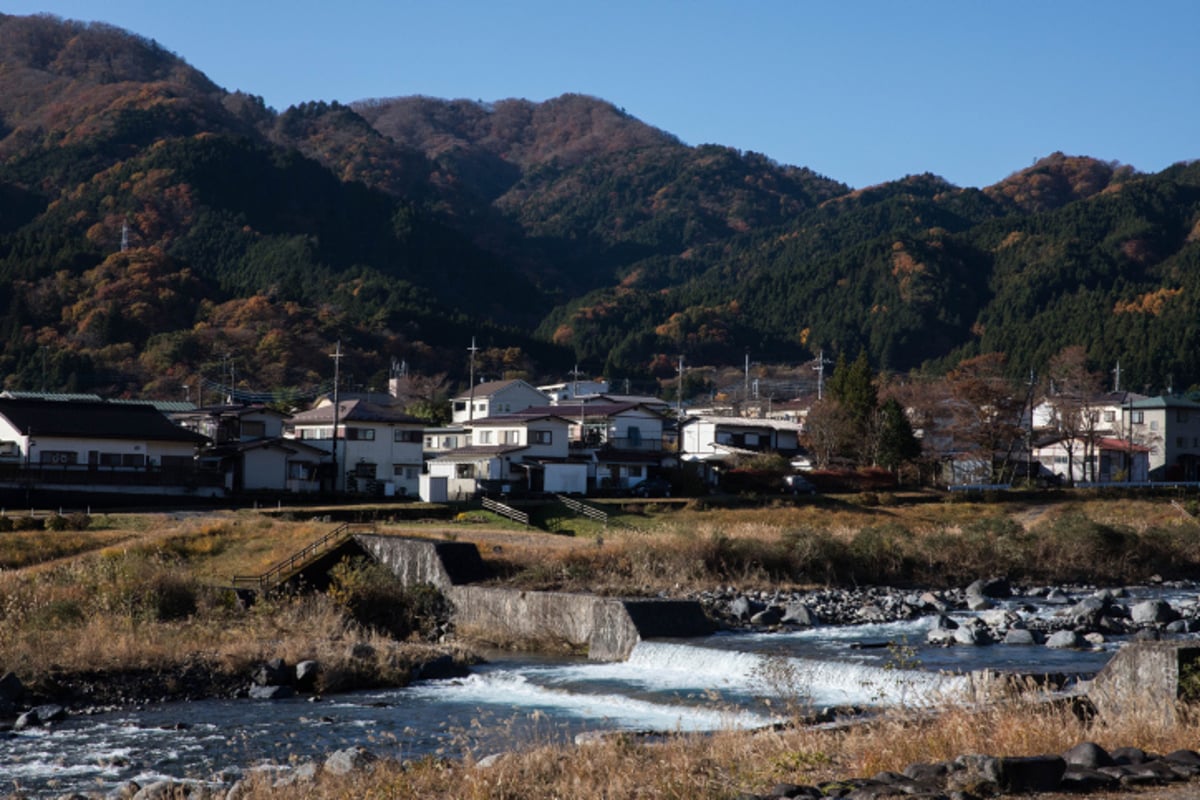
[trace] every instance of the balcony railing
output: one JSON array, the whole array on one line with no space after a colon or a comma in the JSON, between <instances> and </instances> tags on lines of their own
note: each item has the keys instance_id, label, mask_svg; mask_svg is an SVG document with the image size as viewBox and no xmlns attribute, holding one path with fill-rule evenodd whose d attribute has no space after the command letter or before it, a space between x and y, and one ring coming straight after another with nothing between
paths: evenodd
<instances>
[{"instance_id":1,"label":"balcony railing","mask_svg":"<svg viewBox=\"0 0 1200 800\"><path fill-rule=\"evenodd\" d=\"M663 440L640 437L586 437L582 440L574 439L569 442L571 449L604 449L649 452L660 452L667 449Z\"/></svg>"}]
</instances>

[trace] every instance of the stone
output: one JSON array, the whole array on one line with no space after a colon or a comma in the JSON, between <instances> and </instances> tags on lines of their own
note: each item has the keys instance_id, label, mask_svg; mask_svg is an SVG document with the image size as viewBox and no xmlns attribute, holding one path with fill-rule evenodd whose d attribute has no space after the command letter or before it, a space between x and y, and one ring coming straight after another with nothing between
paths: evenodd
<instances>
[{"instance_id":1,"label":"stone","mask_svg":"<svg viewBox=\"0 0 1200 800\"><path fill-rule=\"evenodd\" d=\"M254 684L249 688L249 696L251 699L264 700L276 700L285 699L295 696L295 691L291 686L279 685L273 685L265 686Z\"/></svg>"},{"instance_id":2,"label":"stone","mask_svg":"<svg viewBox=\"0 0 1200 800\"><path fill-rule=\"evenodd\" d=\"M1072 599L1064 592L1058 588L1053 588L1042 598L1044 603L1056 605L1071 605Z\"/></svg>"},{"instance_id":3,"label":"stone","mask_svg":"<svg viewBox=\"0 0 1200 800\"><path fill-rule=\"evenodd\" d=\"M1056 790L1066 769L1066 763L1061 756L1047 756L1009 757L1000 759L1000 779L997 783L1003 791L1014 793L1026 793L1047 792Z\"/></svg>"},{"instance_id":4,"label":"stone","mask_svg":"<svg viewBox=\"0 0 1200 800\"><path fill-rule=\"evenodd\" d=\"M254 672L252 680L257 686L291 685L293 674L284 661L277 658L260 665Z\"/></svg>"},{"instance_id":5,"label":"stone","mask_svg":"<svg viewBox=\"0 0 1200 800\"><path fill-rule=\"evenodd\" d=\"M781 622L806 627L813 627L820 623L817 616L808 605L802 602L792 601L786 605Z\"/></svg>"},{"instance_id":6,"label":"stone","mask_svg":"<svg viewBox=\"0 0 1200 800\"><path fill-rule=\"evenodd\" d=\"M752 625L767 626L772 626L777 625L782 621L783 615L783 611L774 605L752 615L750 621Z\"/></svg>"},{"instance_id":7,"label":"stone","mask_svg":"<svg viewBox=\"0 0 1200 800\"><path fill-rule=\"evenodd\" d=\"M981 595L967 594L965 601L968 609L972 611L982 611L994 608L994 603L986 597Z\"/></svg>"},{"instance_id":8,"label":"stone","mask_svg":"<svg viewBox=\"0 0 1200 800\"><path fill-rule=\"evenodd\" d=\"M347 748L336 751L328 756L323 767L325 771L335 775L345 775L353 771L370 768L373 763L377 760L377 756L367 749L360 746Z\"/></svg>"},{"instance_id":9,"label":"stone","mask_svg":"<svg viewBox=\"0 0 1200 800\"><path fill-rule=\"evenodd\" d=\"M1111 766L1115 763L1111 755L1103 748L1093 742L1083 742L1067 750L1062 756L1067 765L1073 767L1082 767L1090 769L1095 769L1102 766Z\"/></svg>"},{"instance_id":10,"label":"stone","mask_svg":"<svg viewBox=\"0 0 1200 800\"><path fill-rule=\"evenodd\" d=\"M767 797L776 798L813 798L814 800L822 796L820 792L816 787L800 785L788 783L780 783L773 786Z\"/></svg>"},{"instance_id":11,"label":"stone","mask_svg":"<svg viewBox=\"0 0 1200 800\"><path fill-rule=\"evenodd\" d=\"M10 671L5 673L0 679L0 701L8 701L14 703L18 702L23 696L25 689L19 677Z\"/></svg>"},{"instance_id":12,"label":"stone","mask_svg":"<svg viewBox=\"0 0 1200 800\"><path fill-rule=\"evenodd\" d=\"M1134 747L1119 747L1110 752L1113 762L1117 765L1132 765L1145 763L1148 759L1148 755L1144 750Z\"/></svg>"},{"instance_id":13,"label":"stone","mask_svg":"<svg viewBox=\"0 0 1200 800\"><path fill-rule=\"evenodd\" d=\"M1104 772L1090 768L1078 766L1068 766L1059 783L1059 790L1069 792L1086 793L1116 788L1121 783L1118 779Z\"/></svg>"},{"instance_id":14,"label":"stone","mask_svg":"<svg viewBox=\"0 0 1200 800\"><path fill-rule=\"evenodd\" d=\"M1007 645L1033 645L1037 643L1033 632L1026 629L1018 628L1010 628L1006 633L1002 641Z\"/></svg>"},{"instance_id":15,"label":"stone","mask_svg":"<svg viewBox=\"0 0 1200 800\"><path fill-rule=\"evenodd\" d=\"M313 761L308 761L292 769L288 770L272 784L274 788L281 788L293 786L299 783L311 783L316 779L319 767L317 763Z\"/></svg>"},{"instance_id":16,"label":"stone","mask_svg":"<svg viewBox=\"0 0 1200 800\"><path fill-rule=\"evenodd\" d=\"M294 685L299 689L303 691L311 691L315 688L318 677L320 673L320 666L318 662L314 660L304 660L296 664L294 671Z\"/></svg>"},{"instance_id":17,"label":"stone","mask_svg":"<svg viewBox=\"0 0 1200 800\"><path fill-rule=\"evenodd\" d=\"M1012 596L1011 586L1008 580L1002 577L994 577L986 579L979 579L968 586L964 593L969 595L973 594L991 598L1006 598Z\"/></svg>"},{"instance_id":18,"label":"stone","mask_svg":"<svg viewBox=\"0 0 1200 800\"><path fill-rule=\"evenodd\" d=\"M748 620L754 612L751 602L746 596L742 595L737 597L728 604L728 615L732 618L741 621Z\"/></svg>"},{"instance_id":19,"label":"stone","mask_svg":"<svg viewBox=\"0 0 1200 800\"><path fill-rule=\"evenodd\" d=\"M971 646L980 645L990 643L990 639L983 628L973 626L963 625L953 631L953 639L956 644Z\"/></svg>"},{"instance_id":20,"label":"stone","mask_svg":"<svg viewBox=\"0 0 1200 800\"><path fill-rule=\"evenodd\" d=\"M1069 649L1082 647L1082 639L1072 630L1064 630L1055 632L1048 637L1045 644L1046 648L1057 649Z\"/></svg>"},{"instance_id":21,"label":"stone","mask_svg":"<svg viewBox=\"0 0 1200 800\"><path fill-rule=\"evenodd\" d=\"M1160 599L1150 599L1135 604L1130 610L1130 616L1133 622L1140 625L1167 623L1176 619L1178 615L1167 602Z\"/></svg>"},{"instance_id":22,"label":"stone","mask_svg":"<svg viewBox=\"0 0 1200 800\"><path fill-rule=\"evenodd\" d=\"M1106 614L1112 602L1106 598L1093 595L1082 599L1065 612L1065 616L1069 618L1073 625L1091 628L1095 628Z\"/></svg>"}]
</instances>

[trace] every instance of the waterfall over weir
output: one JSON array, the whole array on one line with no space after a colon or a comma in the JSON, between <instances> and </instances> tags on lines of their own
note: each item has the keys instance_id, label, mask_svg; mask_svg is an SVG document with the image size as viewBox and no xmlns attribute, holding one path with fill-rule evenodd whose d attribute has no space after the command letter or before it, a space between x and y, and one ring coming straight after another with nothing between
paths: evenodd
<instances>
[{"instance_id":1,"label":"waterfall over weir","mask_svg":"<svg viewBox=\"0 0 1200 800\"><path fill-rule=\"evenodd\" d=\"M724 649L669 642L641 642L634 649L626 665L629 669L659 676L659 680L677 685L682 681L713 684L718 691L722 686L764 698L803 703L818 708L846 705L878 706L917 705L961 699L969 685L968 677L913 669L897 664L874 664L816 659L789 655Z\"/></svg>"}]
</instances>

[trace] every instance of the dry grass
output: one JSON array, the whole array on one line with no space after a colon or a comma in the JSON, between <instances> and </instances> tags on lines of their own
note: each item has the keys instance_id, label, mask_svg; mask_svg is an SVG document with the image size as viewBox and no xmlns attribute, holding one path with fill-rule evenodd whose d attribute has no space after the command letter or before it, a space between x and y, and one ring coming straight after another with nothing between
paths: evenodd
<instances>
[{"instance_id":1,"label":"dry grass","mask_svg":"<svg viewBox=\"0 0 1200 800\"><path fill-rule=\"evenodd\" d=\"M583 747L542 745L509 753L483 767L468 757L460 761L426 759L402 765L385 761L371 773L340 777L327 776L310 785L273 788L265 780L251 787L249 798L450 797L474 800L489 798L541 800L570 797L638 798L733 798L744 792L762 793L781 782L812 785L855 777L869 777L883 770L900 771L909 764L949 760L966 753L1011 756L1059 753L1084 740L1109 748L1132 745L1157 754L1195 745L1200 728L1194 721L1166 727L1148 718L1086 724L1062 708L1018 702L982 710L957 709L935 716L887 716L871 723L832 729L798 727L767 731L684 735L650 741L617 734Z\"/></svg>"}]
</instances>

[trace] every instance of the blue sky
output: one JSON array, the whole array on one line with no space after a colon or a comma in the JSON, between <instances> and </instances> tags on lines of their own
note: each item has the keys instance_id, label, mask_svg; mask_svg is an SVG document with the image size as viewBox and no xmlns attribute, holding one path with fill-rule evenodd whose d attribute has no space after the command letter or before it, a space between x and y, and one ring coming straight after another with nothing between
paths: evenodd
<instances>
[{"instance_id":1,"label":"blue sky","mask_svg":"<svg viewBox=\"0 0 1200 800\"><path fill-rule=\"evenodd\" d=\"M539 101L571 91L601 97L690 144L715 143L758 152L859 187L929 171L962 186L987 186L1055 151L1119 161L1148 172L1200 156L1200 1L1168 0L1134 3L1105 0L909 0L812 0L538 2L366 0L203 0L4 0L5 14L49 13L68 18L109 22L160 42L225 88L260 95L277 110L305 100L339 100L412 95L493 100L517 96Z\"/></svg>"}]
</instances>

